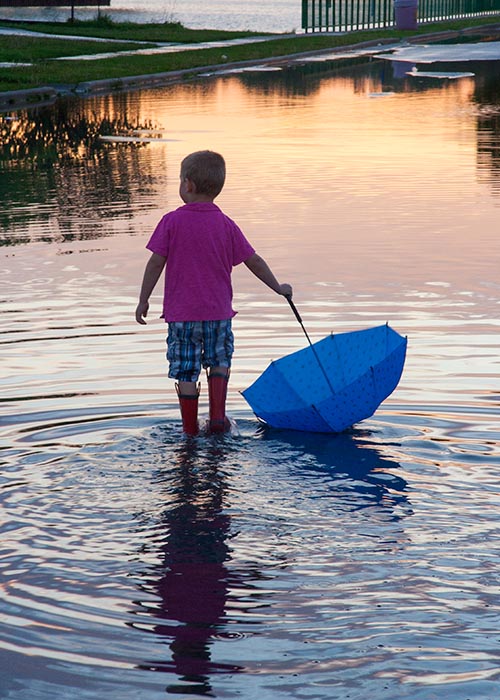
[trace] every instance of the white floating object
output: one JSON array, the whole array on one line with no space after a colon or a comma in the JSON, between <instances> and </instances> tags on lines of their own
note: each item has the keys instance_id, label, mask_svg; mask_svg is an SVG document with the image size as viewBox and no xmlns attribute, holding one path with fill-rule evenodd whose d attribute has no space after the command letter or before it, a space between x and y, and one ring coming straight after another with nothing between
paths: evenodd
<instances>
[{"instance_id":1,"label":"white floating object","mask_svg":"<svg viewBox=\"0 0 500 700\"><path fill-rule=\"evenodd\" d=\"M457 79L467 77L473 77L476 75L471 72L450 72L428 71L423 71L413 70L406 72L406 74L415 77L422 77L440 79Z\"/></svg>"},{"instance_id":2,"label":"white floating object","mask_svg":"<svg viewBox=\"0 0 500 700\"><path fill-rule=\"evenodd\" d=\"M273 72L282 71L282 68L278 66L269 66L263 65L265 66L260 66L248 67L243 69L243 72Z\"/></svg>"},{"instance_id":3,"label":"white floating object","mask_svg":"<svg viewBox=\"0 0 500 700\"><path fill-rule=\"evenodd\" d=\"M178 139L171 139L158 137L146 136L120 135L100 135L99 139L106 142L119 143L146 143L169 142L174 142Z\"/></svg>"},{"instance_id":4,"label":"white floating object","mask_svg":"<svg viewBox=\"0 0 500 700\"><path fill-rule=\"evenodd\" d=\"M149 129L135 129L131 131L131 135L136 136L152 136L160 138L165 134L165 130Z\"/></svg>"},{"instance_id":5,"label":"white floating object","mask_svg":"<svg viewBox=\"0 0 500 700\"><path fill-rule=\"evenodd\" d=\"M308 63L323 62L352 58L358 56L353 52L347 52L343 53L337 52L339 53L333 53L326 55L312 56L301 58L296 59L297 62L304 63Z\"/></svg>"},{"instance_id":6,"label":"white floating object","mask_svg":"<svg viewBox=\"0 0 500 700\"><path fill-rule=\"evenodd\" d=\"M277 72L282 71L282 68L278 66L265 66L251 66L235 68L230 68L218 70L215 70L211 72L199 74L201 78L202 77L208 77L224 75L237 74L247 73L262 72Z\"/></svg>"},{"instance_id":7,"label":"white floating object","mask_svg":"<svg viewBox=\"0 0 500 700\"><path fill-rule=\"evenodd\" d=\"M500 42L493 42L486 42L443 45L414 45L397 48L393 53L381 53L375 56L378 58L393 61L402 61L412 63L460 62L475 61L496 61L500 60Z\"/></svg>"},{"instance_id":8,"label":"white floating object","mask_svg":"<svg viewBox=\"0 0 500 700\"><path fill-rule=\"evenodd\" d=\"M398 48L399 44L388 45L387 44L374 47L366 47L361 49L333 52L325 54L320 54L315 56L297 57L296 62L301 63L320 62L333 61L343 59L350 59L365 56L374 55Z\"/></svg>"},{"instance_id":9,"label":"white floating object","mask_svg":"<svg viewBox=\"0 0 500 700\"><path fill-rule=\"evenodd\" d=\"M369 93L368 97L373 98L377 98L393 96L396 94L392 91L387 91L383 92Z\"/></svg>"}]
</instances>

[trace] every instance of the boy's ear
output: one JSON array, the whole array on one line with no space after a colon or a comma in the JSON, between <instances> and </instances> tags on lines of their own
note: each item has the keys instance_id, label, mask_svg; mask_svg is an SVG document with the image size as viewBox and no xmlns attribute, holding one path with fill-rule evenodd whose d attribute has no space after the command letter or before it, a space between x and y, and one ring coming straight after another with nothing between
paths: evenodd
<instances>
[{"instance_id":1,"label":"boy's ear","mask_svg":"<svg viewBox=\"0 0 500 700\"><path fill-rule=\"evenodd\" d=\"M196 186L194 182L188 178L185 178L186 188L187 192L192 193L196 193Z\"/></svg>"}]
</instances>

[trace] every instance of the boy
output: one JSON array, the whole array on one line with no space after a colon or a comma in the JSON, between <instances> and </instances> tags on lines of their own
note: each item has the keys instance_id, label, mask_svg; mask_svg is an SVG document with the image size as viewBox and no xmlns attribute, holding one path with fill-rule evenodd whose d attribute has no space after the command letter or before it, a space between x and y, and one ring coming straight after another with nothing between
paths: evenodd
<instances>
[{"instance_id":1,"label":"boy","mask_svg":"<svg viewBox=\"0 0 500 700\"><path fill-rule=\"evenodd\" d=\"M209 369L208 383L209 393L209 427L212 432L222 432L228 429L228 422L225 416L225 404L233 347L231 320L235 313L232 307L231 271L233 267L243 262L254 275L277 293L286 296L293 295L290 284L280 284L265 261L257 254L236 224L212 202L222 189L225 181L225 162L220 154L208 150L191 153L181 163L179 193L184 205L163 216L147 245L152 254L146 266L136 313L137 322L145 325L150 296L165 266L166 270L162 316L168 324L167 357L169 364L169 377L177 380L176 387L179 399L184 432L190 435L198 434L197 418L199 389L197 383L202 366Z\"/></svg>"}]
</instances>

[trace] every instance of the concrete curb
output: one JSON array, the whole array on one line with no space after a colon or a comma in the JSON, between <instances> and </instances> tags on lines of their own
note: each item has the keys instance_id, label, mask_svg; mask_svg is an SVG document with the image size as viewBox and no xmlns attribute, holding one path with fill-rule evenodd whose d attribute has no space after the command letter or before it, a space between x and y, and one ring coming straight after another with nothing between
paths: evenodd
<instances>
[{"instance_id":1,"label":"concrete curb","mask_svg":"<svg viewBox=\"0 0 500 700\"><path fill-rule=\"evenodd\" d=\"M14 91L4 92L0 93L0 111L7 111L9 109L51 104L56 101L60 93L54 86L44 86L43 87Z\"/></svg>"}]
</instances>

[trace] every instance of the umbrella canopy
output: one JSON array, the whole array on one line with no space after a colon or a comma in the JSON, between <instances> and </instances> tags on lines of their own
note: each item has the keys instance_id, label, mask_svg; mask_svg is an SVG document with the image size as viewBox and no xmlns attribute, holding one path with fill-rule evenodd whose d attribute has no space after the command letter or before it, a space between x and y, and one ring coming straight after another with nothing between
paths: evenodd
<instances>
[{"instance_id":1,"label":"umbrella canopy","mask_svg":"<svg viewBox=\"0 0 500 700\"><path fill-rule=\"evenodd\" d=\"M273 427L325 433L340 432L373 414L382 402L394 391L402 374L406 353L407 340L387 325L377 327L341 334L333 334L303 349L272 362L259 378L242 393L258 418Z\"/></svg>"}]
</instances>

